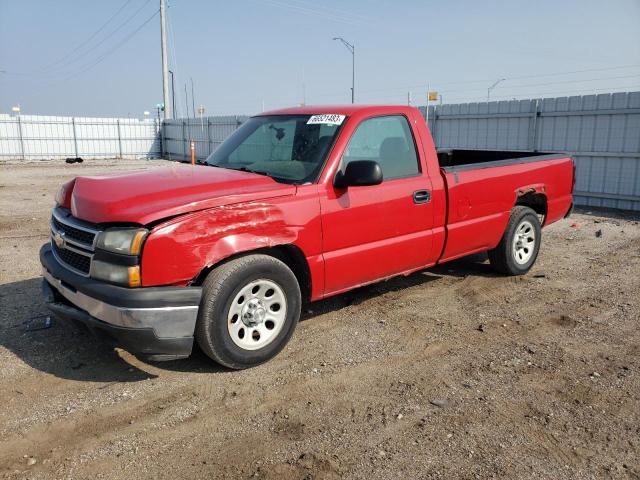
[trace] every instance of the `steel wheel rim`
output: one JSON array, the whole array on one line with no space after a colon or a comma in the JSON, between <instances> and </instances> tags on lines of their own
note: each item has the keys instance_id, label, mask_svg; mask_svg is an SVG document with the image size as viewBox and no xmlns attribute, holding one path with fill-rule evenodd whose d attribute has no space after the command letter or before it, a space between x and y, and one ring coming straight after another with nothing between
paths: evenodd
<instances>
[{"instance_id":1,"label":"steel wheel rim","mask_svg":"<svg viewBox=\"0 0 640 480\"><path fill-rule=\"evenodd\" d=\"M234 343L239 347L245 350L257 350L265 347L273 342L284 326L287 312L287 301L282 287L272 280L264 279L260 279L249 282L241 288L234 298L229 309L227 321L229 335Z\"/></svg>"},{"instance_id":2,"label":"steel wheel rim","mask_svg":"<svg viewBox=\"0 0 640 480\"><path fill-rule=\"evenodd\" d=\"M518 226L515 231L512 244L513 257L516 263L520 265L526 264L532 257L535 249L536 235L535 229L532 223L527 220L523 220Z\"/></svg>"}]
</instances>

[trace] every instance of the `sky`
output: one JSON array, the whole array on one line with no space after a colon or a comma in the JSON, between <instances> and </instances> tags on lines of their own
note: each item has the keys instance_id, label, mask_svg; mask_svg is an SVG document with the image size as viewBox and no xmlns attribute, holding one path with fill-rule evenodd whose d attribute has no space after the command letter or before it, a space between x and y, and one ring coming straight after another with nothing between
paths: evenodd
<instances>
[{"instance_id":1,"label":"sky","mask_svg":"<svg viewBox=\"0 0 640 480\"><path fill-rule=\"evenodd\" d=\"M486 100L488 87L503 78L490 93L493 100L640 90L640 0L322 0L167 0L169 63L174 75L177 116L192 115L192 104L204 106L205 115L252 114L269 109L301 104L350 103L352 53L333 37L342 37L355 46L356 103L408 103L425 105L427 88L440 93L443 104ZM146 110L155 115L156 105L162 101L159 0L0 0L0 114L19 104L23 114L141 117Z\"/></svg>"}]
</instances>

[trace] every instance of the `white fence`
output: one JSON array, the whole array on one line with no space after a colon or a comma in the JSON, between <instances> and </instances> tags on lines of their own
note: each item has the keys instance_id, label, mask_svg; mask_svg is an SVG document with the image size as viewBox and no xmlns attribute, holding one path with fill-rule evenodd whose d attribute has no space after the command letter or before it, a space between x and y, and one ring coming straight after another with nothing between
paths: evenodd
<instances>
[{"instance_id":1,"label":"white fence","mask_svg":"<svg viewBox=\"0 0 640 480\"><path fill-rule=\"evenodd\" d=\"M31 115L14 115L0 114L0 159L18 159L29 160L73 157L92 158L156 158L161 156L161 138L157 120L153 119L142 120L125 118L104 118L66 117Z\"/></svg>"}]
</instances>

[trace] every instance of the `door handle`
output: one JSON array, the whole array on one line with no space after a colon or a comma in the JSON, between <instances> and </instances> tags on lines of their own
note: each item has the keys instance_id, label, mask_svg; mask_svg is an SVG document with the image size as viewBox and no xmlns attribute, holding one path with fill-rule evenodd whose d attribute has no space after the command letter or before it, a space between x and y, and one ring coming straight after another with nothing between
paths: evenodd
<instances>
[{"instance_id":1,"label":"door handle","mask_svg":"<svg viewBox=\"0 0 640 480\"><path fill-rule=\"evenodd\" d=\"M413 199L414 203L418 204L429 203L431 199L431 194L429 190L418 190L413 193Z\"/></svg>"}]
</instances>

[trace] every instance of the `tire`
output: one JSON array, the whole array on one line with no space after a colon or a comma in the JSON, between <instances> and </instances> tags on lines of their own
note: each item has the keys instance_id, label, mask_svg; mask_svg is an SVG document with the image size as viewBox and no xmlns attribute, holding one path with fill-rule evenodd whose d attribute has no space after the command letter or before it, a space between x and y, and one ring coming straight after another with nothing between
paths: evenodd
<instances>
[{"instance_id":1,"label":"tire","mask_svg":"<svg viewBox=\"0 0 640 480\"><path fill-rule=\"evenodd\" d=\"M528 272L536 261L541 243L541 227L539 219L535 211L528 207L522 206L515 206L511 212L509 221L500 242L497 247L487 252L491 265L496 271L508 275L522 275Z\"/></svg>"},{"instance_id":2,"label":"tire","mask_svg":"<svg viewBox=\"0 0 640 480\"><path fill-rule=\"evenodd\" d=\"M225 263L211 271L203 283L203 292L195 332L196 341L204 353L219 364L232 369L244 369L264 363L278 354L289 341L299 320L301 308L301 293L297 278L284 262L267 255L258 254L240 257Z\"/></svg>"}]
</instances>

